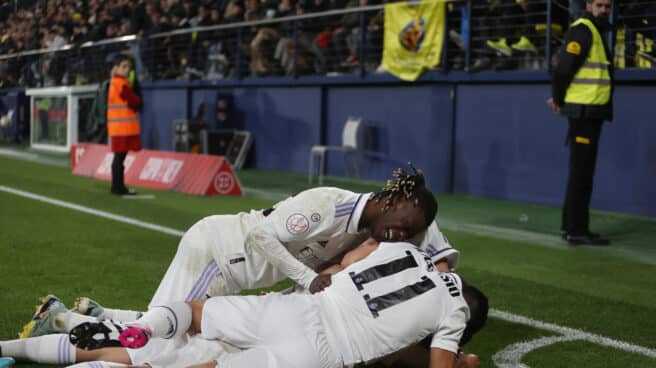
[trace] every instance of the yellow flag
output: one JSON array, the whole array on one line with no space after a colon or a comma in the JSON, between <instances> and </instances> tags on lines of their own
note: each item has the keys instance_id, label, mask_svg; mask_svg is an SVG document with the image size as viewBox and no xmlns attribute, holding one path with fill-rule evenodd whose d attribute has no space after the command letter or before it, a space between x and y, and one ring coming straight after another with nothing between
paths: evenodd
<instances>
[{"instance_id":1,"label":"yellow flag","mask_svg":"<svg viewBox=\"0 0 656 368\"><path fill-rule=\"evenodd\" d=\"M383 59L383 68L399 78L408 81L414 81L419 78L423 71L439 65L441 58L443 44L445 23L445 5L444 1L425 0L419 3L393 3L385 6L384 42Z\"/></svg>"}]
</instances>

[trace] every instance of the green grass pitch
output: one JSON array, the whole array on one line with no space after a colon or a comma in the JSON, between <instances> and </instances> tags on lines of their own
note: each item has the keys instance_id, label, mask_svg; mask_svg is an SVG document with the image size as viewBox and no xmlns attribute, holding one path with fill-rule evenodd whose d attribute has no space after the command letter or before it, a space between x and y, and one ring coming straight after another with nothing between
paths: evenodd
<instances>
[{"instance_id":1,"label":"green grass pitch","mask_svg":"<svg viewBox=\"0 0 656 368\"><path fill-rule=\"evenodd\" d=\"M455 195L437 194L440 205L438 220L451 243L462 252L458 272L489 296L493 314L486 327L465 350L480 354L483 367L514 367L520 362L532 368L577 367L656 367L656 219L595 211L592 219L593 229L611 236L614 245L603 248L566 246L558 237L559 208ZM38 297L52 292L70 305L76 296L88 296L113 307L128 309L144 309L176 251L178 237L12 194L7 190L18 190L183 231L196 221L209 214L224 214L269 206L282 196L307 188L306 176L276 172L246 170L238 174L248 194L242 197L200 197L141 189L141 193L155 195L153 199L131 200L110 196L107 182L72 176L69 168L0 156L0 339L12 339L31 316ZM383 183L328 178L327 183L359 191L378 190Z\"/></svg>"}]
</instances>

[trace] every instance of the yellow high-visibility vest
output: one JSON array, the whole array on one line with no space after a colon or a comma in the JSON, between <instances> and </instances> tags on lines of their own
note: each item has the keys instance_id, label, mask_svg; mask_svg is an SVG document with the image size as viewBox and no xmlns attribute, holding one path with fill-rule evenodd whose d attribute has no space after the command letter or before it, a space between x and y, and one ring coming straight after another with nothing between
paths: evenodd
<instances>
[{"instance_id":1,"label":"yellow high-visibility vest","mask_svg":"<svg viewBox=\"0 0 656 368\"><path fill-rule=\"evenodd\" d=\"M592 21L586 18L580 18L573 23L572 26L583 24L589 28L593 37L591 47L586 58L585 62L575 75L566 92L565 102L570 103L590 105L603 105L609 103L611 92L611 82L609 70L610 63L605 52L603 41L600 34Z\"/></svg>"}]
</instances>

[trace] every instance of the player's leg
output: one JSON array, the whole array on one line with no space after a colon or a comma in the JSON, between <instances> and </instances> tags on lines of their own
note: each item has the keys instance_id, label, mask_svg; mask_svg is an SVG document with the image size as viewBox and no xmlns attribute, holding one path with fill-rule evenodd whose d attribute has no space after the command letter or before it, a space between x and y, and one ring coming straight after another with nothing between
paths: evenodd
<instances>
[{"instance_id":1,"label":"player's leg","mask_svg":"<svg viewBox=\"0 0 656 368\"><path fill-rule=\"evenodd\" d=\"M51 334L42 336L22 339L4 341L0 341L0 356L5 357L11 357L20 360L27 360L38 363L49 364L71 364L76 362L101 360L108 361L112 361L118 363L129 364L130 360L126 348L110 348L88 351L78 349L70 343L68 334Z\"/></svg>"},{"instance_id":2,"label":"player's leg","mask_svg":"<svg viewBox=\"0 0 656 368\"><path fill-rule=\"evenodd\" d=\"M273 367L288 368L327 367L342 367L339 355L333 353L328 343L316 305L305 295L284 295L274 293L264 296L235 297L213 298L208 300L204 307L201 325L203 338L216 338L246 350L241 352L224 354L216 360L219 368Z\"/></svg>"},{"instance_id":3,"label":"player's leg","mask_svg":"<svg viewBox=\"0 0 656 368\"><path fill-rule=\"evenodd\" d=\"M175 302L159 306L153 306L138 320L131 323L124 323L108 320L90 323L84 323L72 329L69 335L72 343L83 349L95 349L114 346L123 346L131 348L138 348L144 346L152 337L169 339L182 337L189 332L192 324L193 313L190 303L182 302ZM198 301L191 304L198 305L195 309L198 314L202 313L202 305L205 301Z\"/></svg>"},{"instance_id":4,"label":"player's leg","mask_svg":"<svg viewBox=\"0 0 656 368\"><path fill-rule=\"evenodd\" d=\"M65 332L58 322L57 317L62 313L68 311L66 307L61 301L60 299L53 295L48 295L40 299L41 303L35 307L35 312L32 318L28 323L24 325L22 331L18 334L19 338L35 337L50 334Z\"/></svg>"},{"instance_id":5,"label":"player's leg","mask_svg":"<svg viewBox=\"0 0 656 368\"><path fill-rule=\"evenodd\" d=\"M128 322L136 320L142 316L143 312L141 311L125 310L105 307L89 297L78 297L75 301L72 311L82 315L94 317L101 319L109 319L117 321Z\"/></svg>"},{"instance_id":6,"label":"player's leg","mask_svg":"<svg viewBox=\"0 0 656 368\"><path fill-rule=\"evenodd\" d=\"M145 346L139 349L127 349L132 358L133 364L138 365L147 365L152 368L186 368L204 362L215 360L224 354L238 352L239 349L216 340L207 340L198 335L194 335L186 339L183 345L179 345L173 348L168 345L162 346L162 343L172 344L175 340L153 339ZM147 357L140 352L151 348L155 348L154 353ZM137 356L133 354L139 352Z\"/></svg>"},{"instance_id":7,"label":"player's leg","mask_svg":"<svg viewBox=\"0 0 656 368\"><path fill-rule=\"evenodd\" d=\"M20 338L34 337L50 334L67 333L74 327L85 322L97 322L98 318L108 318L108 316L113 316L124 317L126 321L133 321L139 318L142 312L137 312L119 311L125 313L89 313L89 311L103 309L99 305L89 299L89 301L95 303L95 308L91 309L91 305L88 301L85 308L86 313L77 313L80 309L77 300L75 307L69 311L59 298L53 295L49 295L41 299L41 304L36 307L36 311L33 317L23 328L19 335ZM121 318L116 318L119 320L125 320Z\"/></svg>"},{"instance_id":8,"label":"player's leg","mask_svg":"<svg viewBox=\"0 0 656 368\"><path fill-rule=\"evenodd\" d=\"M136 367L131 365L112 362L104 361L89 361L87 362L83 362L68 366L65 368L121 368ZM140 368L149 368L144 366Z\"/></svg>"},{"instance_id":9,"label":"player's leg","mask_svg":"<svg viewBox=\"0 0 656 368\"><path fill-rule=\"evenodd\" d=\"M219 281L221 271L212 254L213 241L221 234L217 234L222 226L222 219L228 216L211 216L203 219L194 224L184 235L179 244L176 253L151 301L149 306L160 305L173 301L190 301L205 298L209 289L214 289L213 285Z\"/></svg>"},{"instance_id":10,"label":"player's leg","mask_svg":"<svg viewBox=\"0 0 656 368\"><path fill-rule=\"evenodd\" d=\"M70 333L71 340L76 346L86 349L96 349L104 347L121 345L132 348L140 348L153 338L160 338L169 339L179 337L188 333L192 335L201 332L202 321L206 303L218 298L211 298L206 301L201 300L188 303L182 302L169 303L161 306L153 306L138 320L130 324L124 324L114 321L108 320L92 323L84 323L74 328ZM244 318L238 318L239 310L223 317L234 322L238 320L243 324ZM250 321L250 325L256 326L255 321ZM253 319L259 313L252 313ZM216 336L208 336L207 338L216 338ZM246 310L245 306L241 309Z\"/></svg>"},{"instance_id":11,"label":"player's leg","mask_svg":"<svg viewBox=\"0 0 656 368\"><path fill-rule=\"evenodd\" d=\"M224 295L226 291L225 282L212 255L211 244L212 239L216 238L215 233L227 216L211 216L203 219L194 224L184 235L180 241L175 256L149 305L155 305L178 300L194 300L204 298L206 294L210 292L214 295ZM138 311L108 308L88 297L78 297L75 302L73 312L102 319L110 319L117 322L132 322L138 319L143 315L143 311Z\"/></svg>"}]
</instances>

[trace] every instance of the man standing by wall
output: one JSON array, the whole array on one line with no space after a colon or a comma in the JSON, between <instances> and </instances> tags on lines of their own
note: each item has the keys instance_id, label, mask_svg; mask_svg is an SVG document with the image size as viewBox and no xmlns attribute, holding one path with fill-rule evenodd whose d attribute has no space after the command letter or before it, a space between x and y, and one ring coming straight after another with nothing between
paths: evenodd
<instances>
[{"instance_id":1,"label":"man standing by wall","mask_svg":"<svg viewBox=\"0 0 656 368\"><path fill-rule=\"evenodd\" d=\"M611 0L586 0L586 14L574 22L565 37L565 41L559 53L552 81L552 97L547 102L553 111L568 117L569 123L568 142L570 146L569 175L562 216L561 230L563 239L570 244L607 245L610 240L589 231L589 207L593 186L593 180L602 125L604 120L612 120L612 96L613 88L611 55L601 35L610 29L609 17L611 10Z\"/></svg>"},{"instance_id":2,"label":"man standing by wall","mask_svg":"<svg viewBox=\"0 0 656 368\"><path fill-rule=\"evenodd\" d=\"M112 180L111 193L118 195L132 195L136 194L124 185L124 162L128 151L137 151L141 149L140 132L138 113L142 105L141 97L135 93L128 78L131 67L130 59L126 55L118 54L113 63L111 82L108 90L107 111L107 125L108 135L111 140L111 149L114 154L112 165Z\"/></svg>"}]
</instances>

